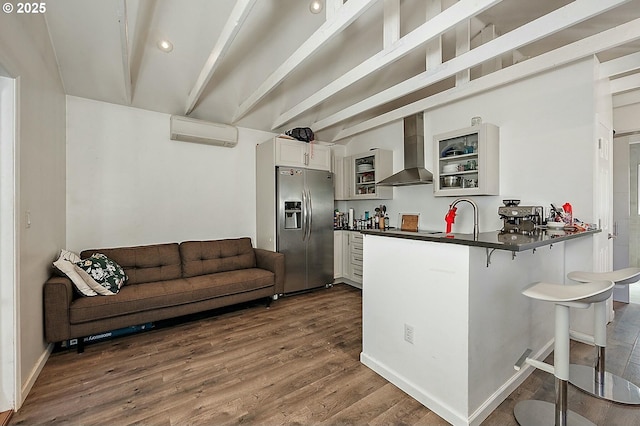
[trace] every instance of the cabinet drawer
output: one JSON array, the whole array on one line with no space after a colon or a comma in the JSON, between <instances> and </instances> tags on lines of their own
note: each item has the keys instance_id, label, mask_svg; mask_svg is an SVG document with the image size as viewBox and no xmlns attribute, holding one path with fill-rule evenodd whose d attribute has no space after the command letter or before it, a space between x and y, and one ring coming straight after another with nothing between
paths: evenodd
<instances>
[{"instance_id":1,"label":"cabinet drawer","mask_svg":"<svg viewBox=\"0 0 640 426\"><path fill-rule=\"evenodd\" d=\"M354 232L352 231L350 235L351 237L352 242L362 244L363 240L363 234L362 234L359 232Z\"/></svg>"},{"instance_id":2,"label":"cabinet drawer","mask_svg":"<svg viewBox=\"0 0 640 426\"><path fill-rule=\"evenodd\" d=\"M360 266L352 265L352 277L353 281L360 283L362 283L363 279L363 274L361 264Z\"/></svg>"},{"instance_id":3,"label":"cabinet drawer","mask_svg":"<svg viewBox=\"0 0 640 426\"><path fill-rule=\"evenodd\" d=\"M350 263L355 266L359 266L362 269L363 259L362 253L354 252L352 252L350 257L351 261Z\"/></svg>"}]
</instances>

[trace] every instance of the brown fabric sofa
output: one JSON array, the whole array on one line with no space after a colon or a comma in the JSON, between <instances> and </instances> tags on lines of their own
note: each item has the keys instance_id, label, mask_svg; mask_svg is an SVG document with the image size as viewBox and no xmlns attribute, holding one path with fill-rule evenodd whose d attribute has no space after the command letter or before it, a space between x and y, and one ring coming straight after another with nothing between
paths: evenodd
<instances>
[{"instance_id":1,"label":"brown fabric sofa","mask_svg":"<svg viewBox=\"0 0 640 426\"><path fill-rule=\"evenodd\" d=\"M117 248L84 250L79 256L84 259L95 253L102 253L123 267L129 278L116 295L85 297L78 295L68 277L52 276L44 285L44 319L46 341L52 343L83 337L121 328L180 316L267 297L274 298L283 293L284 279L284 254L253 248L250 238L198 241Z\"/></svg>"}]
</instances>

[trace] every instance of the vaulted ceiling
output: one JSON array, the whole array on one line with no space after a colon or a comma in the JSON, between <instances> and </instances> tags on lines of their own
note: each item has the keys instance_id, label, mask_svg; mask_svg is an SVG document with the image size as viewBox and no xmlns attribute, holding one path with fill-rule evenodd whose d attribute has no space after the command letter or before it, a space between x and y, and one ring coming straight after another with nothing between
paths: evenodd
<instances>
[{"instance_id":1,"label":"vaulted ceiling","mask_svg":"<svg viewBox=\"0 0 640 426\"><path fill-rule=\"evenodd\" d=\"M256 129L279 132L295 127L312 127L320 140L346 141L350 136L429 108L594 55L603 63L602 74L613 82L614 106L640 102L640 0L347 0L324 0L322 13L311 13L308 0L59 0L48 2L45 16L67 94L92 99ZM157 47L160 40L169 40L174 47L168 54Z\"/></svg>"}]
</instances>

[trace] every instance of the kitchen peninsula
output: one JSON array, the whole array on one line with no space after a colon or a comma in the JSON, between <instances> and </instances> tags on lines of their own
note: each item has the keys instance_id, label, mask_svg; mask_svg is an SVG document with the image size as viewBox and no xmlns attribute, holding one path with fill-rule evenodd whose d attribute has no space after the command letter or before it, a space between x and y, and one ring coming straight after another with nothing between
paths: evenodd
<instances>
[{"instance_id":1,"label":"kitchen peninsula","mask_svg":"<svg viewBox=\"0 0 640 426\"><path fill-rule=\"evenodd\" d=\"M363 348L360 361L454 425L479 425L531 373L531 367L515 372L513 365L527 348L531 348L535 358L543 358L553 350L553 305L534 302L520 294L526 286L536 281L565 282L565 250L571 250L571 246L599 231L570 232L558 231L543 231L533 236L501 234L497 231L479 234L476 239L472 234L447 234L442 233L364 230L363 289Z\"/></svg>"}]
</instances>

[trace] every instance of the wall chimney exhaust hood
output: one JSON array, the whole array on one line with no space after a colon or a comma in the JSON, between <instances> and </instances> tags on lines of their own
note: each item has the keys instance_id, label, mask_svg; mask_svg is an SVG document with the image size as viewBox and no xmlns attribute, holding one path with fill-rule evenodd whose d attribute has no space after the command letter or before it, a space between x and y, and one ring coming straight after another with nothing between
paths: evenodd
<instances>
[{"instance_id":1,"label":"wall chimney exhaust hood","mask_svg":"<svg viewBox=\"0 0 640 426\"><path fill-rule=\"evenodd\" d=\"M379 182L378 185L385 186L404 186L422 184L429 184L433 183L433 174L424 167L424 136L423 113L404 118L404 170L401 171Z\"/></svg>"}]
</instances>

